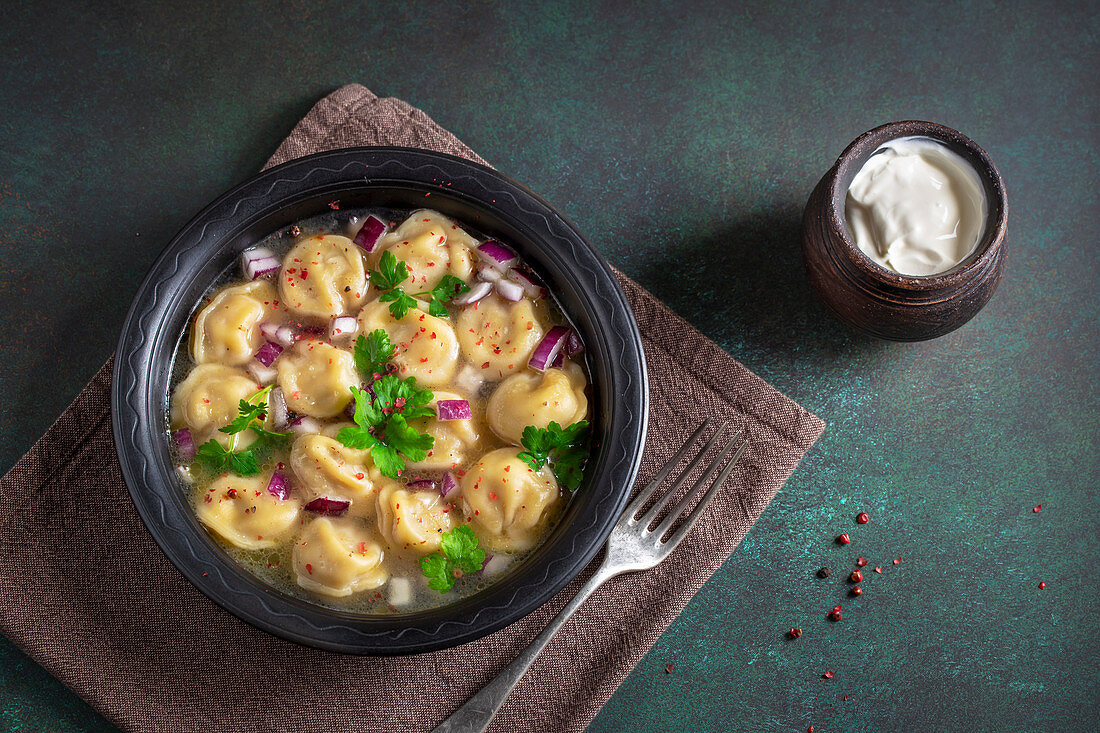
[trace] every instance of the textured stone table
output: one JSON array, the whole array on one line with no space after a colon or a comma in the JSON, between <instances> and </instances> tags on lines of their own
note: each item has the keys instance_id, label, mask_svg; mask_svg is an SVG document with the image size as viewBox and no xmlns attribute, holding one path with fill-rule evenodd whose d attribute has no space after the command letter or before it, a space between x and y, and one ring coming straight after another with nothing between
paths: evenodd
<instances>
[{"instance_id":1,"label":"textured stone table","mask_svg":"<svg viewBox=\"0 0 1100 733\"><path fill-rule=\"evenodd\" d=\"M1095 730L1100 694L1098 388L1098 96L1097 5L974 2L953 10L927 3L840 9L815 2L756 10L731 3L505 4L478 1L462 13L424 2L356 10L348 3L221 3L205 13L154 1L131 8L11 4L2 24L0 172L0 395L0 470L8 470L109 355L133 290L169 236L214 196L253 173L317 97L351 80L422 107L496 165L558 205L607 257L747 365L828 421L828 431L731 559L696 598L595 720L592 731L716 731L1052 730ZM1011 205L1007 278L989 306L971 324L937 341L907 346L856 336L825 313L809 293L798 252L800 210L813 184L853 136L884 121L930 119L961 129L991 153L1007 181ZM0 640L0 729L107 732L114 728L5 640ZM845 600L843 579L858 553L871 560L861 599ZM823 614L844 601L845 621L829 625ZM843 530L855 540L844 550L831 542ZM813 575L825 563L838 570L826 581ZM797 642L783 638L792 625L806 632ZM860 509L872 515L865 527L852 521Z\"/></svg>"}]
</instances>

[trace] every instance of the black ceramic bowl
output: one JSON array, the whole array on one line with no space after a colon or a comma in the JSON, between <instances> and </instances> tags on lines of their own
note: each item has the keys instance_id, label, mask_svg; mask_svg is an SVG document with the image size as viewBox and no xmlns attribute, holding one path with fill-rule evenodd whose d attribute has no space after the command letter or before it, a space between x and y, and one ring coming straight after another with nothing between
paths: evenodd
<instances>
[{"instance_id":1,"label":"black ceramic bowl","mask_svg":"<svg viewBox=\"0 0 1100 733\"><path fill-rule=\"evenodd\" d=\"M227 610L258 628L297 642L338 652L385 655L422 652L470 641L513 622L545 603L598 553L625 504L638 468L646 431L648 387L640 336L632 313L606 262L559 213L534 193L489 168L455 157L414 149L377 147L348 149L313 155L270 169L223 195L194 218L170 243L140 286L125 322L116 355L112 392L113 432L123 474L139 514L164 553L192 584ZM334 200L342 207L434 208L484 234L509 242L542 277L584 341L592 382L591 402L595 443L582 487L573 495L558 526L533 554L484 591L443 608L395 616L368 616L336 611L275 591L238 566L197 521L170 456L166 427L170 373L174 352L192 311L205 291L229 268L235 267L239 253L270 233L304 218L327 211Z\"/></svg>"}]
</instances>

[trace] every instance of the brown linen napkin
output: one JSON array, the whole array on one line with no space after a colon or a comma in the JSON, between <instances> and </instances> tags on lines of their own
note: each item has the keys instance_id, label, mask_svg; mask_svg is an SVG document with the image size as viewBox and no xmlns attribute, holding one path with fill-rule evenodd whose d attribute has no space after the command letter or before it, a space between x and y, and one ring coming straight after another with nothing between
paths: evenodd
<instances>
[{"instance_id":1,"label":"brown linen napkin","mask_svg":"<svg viewBox=\"0 0 1100 733\"><path fill-rule=\"evenodd\" d=\"M314 650L272 637L236 619L195 590L169 563L142 526L126 492L114 452L109 419L110 363L106 364L48 431L0 482L0 630L48 670L123 729L139 731L338 731L349 730L414 731L431 729L481 687L518 653L578 589L577 579L543 608L505 629L455 649L402 658L359 658ZM651 385L651 422L639 483L649 479L706 415L720 415L745 426L751 436L750 449L699 526L666 562L653 571L615 578L597 592L560 632L506 702L491 730L581 731L692 596L730 554L824 428L820 420L763 382L629 279L619 276L643 334ZM321 100L279 148L269 165L311 152L352 145L393 144L425 147L481 161L473 152L420 111L396 99L380 99L361 86L350 85Z\"/></svg>"}]
</instances>

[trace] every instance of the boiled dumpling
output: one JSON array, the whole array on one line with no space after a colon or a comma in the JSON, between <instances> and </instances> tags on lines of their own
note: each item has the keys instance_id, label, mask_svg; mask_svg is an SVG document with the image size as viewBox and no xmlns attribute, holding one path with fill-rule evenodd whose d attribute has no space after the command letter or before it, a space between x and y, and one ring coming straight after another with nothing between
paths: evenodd
<instances>
[{"instance_id":1,"label":"boiled dumpling","mask_svg":"<svg viewBox=\"0 0 1100 733\"><path fill-rule=\"evenodd\" d=\"M490 426L497 435L515 444L519 445L526 425L544 429L551 422L557 422L564 428L584 418L587 412L587 400L584 392L586 383L585 374L578 364L570 363L561 369L551 367L541 374L530 370L518 373L506 379L497 387L489 401L487 409L487 418Z\"/></svg>"},{"instance_id":2,"label":"boiled dumpling","mask_svg":"<svg viewBox=\"0 0 1100 733\"><path fill-rule=\"evenodd\" d=\"M434 387L448 384L454 376L459 350L458 342L453 329L445 320L432 316L418 309L412 309L400 320L395 319L390 312L387 304L377 301L364 306L359 316L360 333L368 334L377 329L385 330L395 347L393 362L398 366L398 375L403 378L414 377L418 385L424 387Z\"/></svg>"},{"instance_id":3,"label":"boiled dumpling","mask_svg":"<svg viewBox=\"0 0 1100 733\"><path fill-rule=\"evenodd\" d=\"M371 258L372 267L376 267L382 253L389 250L399 260L404 261L409 269L409 278L401 285L407 293L429 291L447 274L452 274L464 281L468 280L473 271L475 259L473 249L478 243L454 222L441 214L426 210L413 212L396 230L383 237Z\"/></svg>"},{"instance_id":4,"label":"boiled dumpling","mask_svg":"<svg viewBox=\"0 0 1100 733\"><path fill-rule=\"evenodd\" d=\"M224 474L214 480L207 489L199 494L196 501L196 515L207 528L234 546L244 549L259 549L273 547L297 524L300 508L297 499L282 500L267 491L270 474L243 477L233 474Z\"/></svg>"},{"instance_id":5,"label":"boiled dumpling","mask_svg":"<svg viewBox=\"0 0 1100 733\"><path fill-rule=\"evenodd\" d=\"M295 245L285 257L279 276L279 290L283 303L297 315L325 320L355 311L367 297L368 284L361 250L347 237L335 235L309 237Z\"/></svg>"},{"instance_id":6,"label":"boiled dumpling","mask_svg":"<svg viewBox=\"0 0 1100 733\"><path fill-rule=\"evenodd\" d=\"M233 366L247 364L265 341L258 327L261 323L272 318L279 310L274 286L266 280L257 280L221 290L196 316L191 338L191 356L196 363L219 363Z\"/></svg>"},{"instance_id":7,"label":"boiled dumpling","mask_svg":"<svg viewBox=\"0 0 1100 733\"><path fill-rule=\"evenodd\" d=\"M288 408L294 412L320 418L334 417L342 412L353 398L350 388L360 384L352 354L320 341L299 341L288 352L284 352L277 362L278 383L283 392Z\"/></svg>"},{"instance_id":8,"label":"boiled dumpling","mask_svg":"<svg viewBox=\"0 0 1100 733\"><path fill-rule=\"evenodd\" d=\"M171 423L174 428L188 428L197 446L212 438L224 446L228 445L231 437L217 429L227 425L237 416L239 402L256 393L259 388L255 380L240 369L218 364L201 364L193 368L185 380L178 385L171 397ZM238 441L238 445L252 433L246 431Z\"/></svg>"},{"instance_id":9,"label":"boiled dumpling","mask_svg":"<svg viewBox=\"0 0 1100 733\"><path fill-rule=\"evenodd\" d=\"M560 494L557 482L549 465L536 472L519 457L516 449L504 448L489 452L473 465L461 480L461 502L467 520L471 522L483 545L494 551L521 551L533 546L558 505Z\"/></svg>"},{"instance_id":10,"label":"boiled dumpling","mask_svg":"<svg viewBox=\"0 0 1100 733\"><path fill-rule=\"evenodd\" d=\"M374 479L373 462L368 451L358 450L345 446L333 437L319 434L312 434L296 437L290 452L289 464L297 480L296 486L307 502L319 497L351 501L350 513L371 518L374 514L376 488Z\"/></svg>"},{"instance_id":11,"label":"boiled dumpling","mask_svg":"<svg viewBox=\"0 0 1100 733\"><path fill-rule=\"evenodd\" d=\"M545 334L537 306L531 301L525 298L517 302L508 301L494 294L462 309L456 317L456 329L463 355L491 381L500 379L526 367L530 356Z\"/></svg>"},{"instance_id":12,"label":"boiled dumpling","mask_svg":"<svg viewBox=\"0 0 1100 733\"><path fill-rule=\"evenodd\" d=\"M423 555L438 551L442 533L451 530L453 524L452 507L435 491L410 491L396 484L392 484L381 490L378 496L377 523L380 532L394 550Z\"/></svg>"},{"instance_id":13,"label":"boiled dumpling","mask_svg":"<svg viewBox=\"0 0 1100 733\"><path fill-rule=\"evenodd\" d=\"M474 419L465 419L441 421L433 417L412 419L409 424L419 432L431 435L434 440L433 447L428 450L426 458L418 462L406 461L409 468L417 470L445 470L454 468L466 462L468 452L476 445L479 437L479 429ZM431 406L438 416L437 403L441 400L463 400L461 396L449 392L434 391Z\"/></svg>"},{"instance_id":14,"label":"boiled dumpling","mask_svg":"<svg viewBox=\"0 0 1100 733\"><path fill-rule=\"evenodd\" d=\"M379 587L387 581L389 575L382 564L384 553L381 544L363 521L352 517L333 518L319 517L310 523L295 543L293 551L293 564L298 584L307 590L328 596L339 597Z\"/></svg>"}]
</instances>

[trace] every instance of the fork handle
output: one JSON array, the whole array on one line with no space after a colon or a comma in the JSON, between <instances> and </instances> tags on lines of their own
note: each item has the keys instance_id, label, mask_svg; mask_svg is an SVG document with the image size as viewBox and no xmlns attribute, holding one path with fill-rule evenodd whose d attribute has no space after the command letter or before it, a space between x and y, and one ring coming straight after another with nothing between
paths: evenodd
<instances>
[{"instance_id":1,"label":"fork handle","mask_svg":"<svg viewBox=\"0 0 1100 733\"><path fill-rule=\"evenodd\" d=\"M572 615L594 591L619 572L609 570L606 560L591 578L554 618L515 659L500 672L495 678L432 731L432 733L483 733L511 691L523 676L538 655Z\"/></svg>"}]
</instances>

